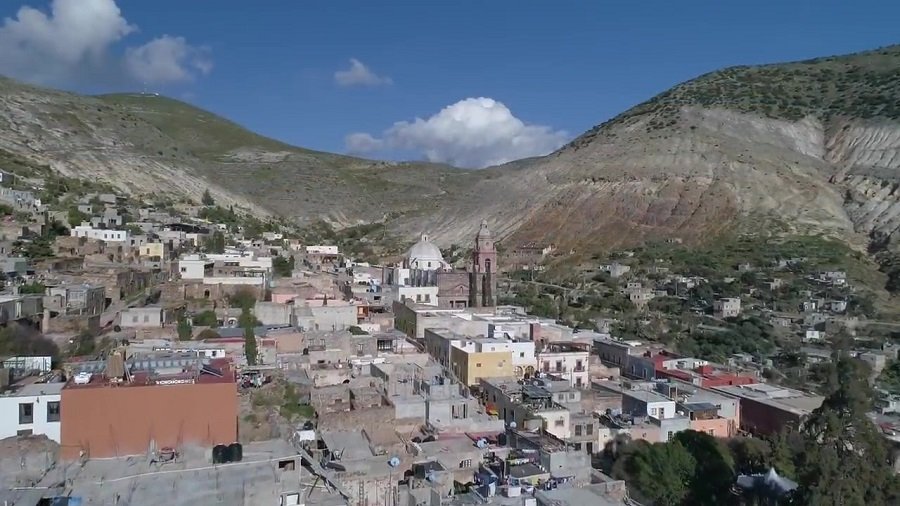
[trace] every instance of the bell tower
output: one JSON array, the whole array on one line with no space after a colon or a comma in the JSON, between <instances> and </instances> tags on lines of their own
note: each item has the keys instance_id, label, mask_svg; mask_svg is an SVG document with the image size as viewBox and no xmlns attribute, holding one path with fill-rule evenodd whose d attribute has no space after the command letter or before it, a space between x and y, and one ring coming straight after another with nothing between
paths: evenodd
<instances>
[{"instance_id":1,"label":"bell tower","mask_svg":"<svg viewBox=\"0 0 900 506\"><path fill-rule=\"evenodd\" d=\"M483 220L476 236L473 251L472 269L470 275L470 307L492 307L496 305L496 286L497 254L492 236L485 219Z\"/></svg>"}]
</instances>

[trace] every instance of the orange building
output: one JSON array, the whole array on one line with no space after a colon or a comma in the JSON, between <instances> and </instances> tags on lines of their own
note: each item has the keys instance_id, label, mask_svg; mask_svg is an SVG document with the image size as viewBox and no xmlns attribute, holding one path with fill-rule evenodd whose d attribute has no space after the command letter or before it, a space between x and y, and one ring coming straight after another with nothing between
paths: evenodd
<instances>
[{"instance_id":1,"label":"orange building","mask_svg":"<svg viewBox=\"0 0 900 506\"><path fill-rule=\"evenodd\" d=\"M153 445L157 448L170 447L177 449L189 444L211 447L217 444L228 444L237 441L238 396L234 373L229 362L216 360L211 367L164 375L143 372L135 374L130 381L110 381L101 375L95 375L87 384L77 384L71 380L61 391L61 459L76 459L83 453L89 458L101 458L147 454Z\"/></svg>"}]
</instances>

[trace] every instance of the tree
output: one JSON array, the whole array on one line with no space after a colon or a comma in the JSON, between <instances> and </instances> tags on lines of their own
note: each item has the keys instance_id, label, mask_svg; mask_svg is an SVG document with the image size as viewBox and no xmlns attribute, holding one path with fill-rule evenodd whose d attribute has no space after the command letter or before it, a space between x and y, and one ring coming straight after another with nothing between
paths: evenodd
<instances>
[{"instance_id":1,"label":"tree","mask_svg":"<svg viewBox=\"0 0 900 506\"><path fill-rule=\"evenodd\" d=\"M70 226L73 227L80 225L89 219L89 216L85 213L81 211L75 206L71 206L68 210L67 217L67 221Z\"/></svg>"},{"instance_id":2,"label":"tree","mask_svg":"<svg viewBox=\"0 0 900 506\"><path fill-rule=\"evenodd\" d=\"M650 444L644 441L636 441L628 446L614 468L614 476L625 479L628 484L634 487L640 497L660 506L676 506L684 503L689 493L689 488L697 463L694 458L680 442Z\"/></svg>"},{"instance_id":3,"label":"tree","mask_svg":"<svg viewBox=\"0 0 900 506\"><path fill-rule=\"evenodd\" d=\"M239 289L228 297L228 301L231 307L235 307L243 309L248 309L253 307L256 302L256 298L252 290L246 289Z\"/></svg>"},{"instance_id":4,"label":"tree","mask_svg":"<svg viewBox=\"0 0 900 506\"><path fill-rule=\"evenodd\" d=\"M34 280L32 283L21 285L19 288L19 294L39 294L43 295L45 293L46 289L45 285Z\"/></svg>"},{"instance_id":5,"label":"tree","mask_svg":"<svg viewBox=\"0 0 900 506\"><path fill-rule=\"evenodd\" d=\"M241 319L245 321L244 330L244 352L248 365L257 365L258 353L254 325L249 324L249 318L244 318L243 313ZM245 308L243 312L249 315L249 309Z\"/></svg>"},{"instance_id":6,"label":"tree","mask_svg":"<svg viewBox=\"0 0 900 506\"><path fill-rule=\"evenodd\" d=\"M894 394L900 394L900 360L890 360L879 375L877 382L880 387L885 389Z\"/></svg>"},{"instance_id":7,"label":"tree","mask_svg":"<svg viewBox=\"0 0 900 506\"><path fill-rule=\"evenodd\" d=\"M828 381L831 392L803 425L804 446L799 459L798 475L798 503L805 505L838 506L876 506L900 503L900 486L889 462L889 453L883 437L866 415L870 408L872 393L866 381L865 372L845 351L837 349Z\"/></svg>"},{"instance_id":8,"label":"tree","mask_svg":"<svg viewBox=\"0 0 900 506\"><path fill-rule=\"evenodd\" d=\"M192 320L194 325L199 326L214 327L218 327L218 320L215 311L210 310L206 310L193 316Z\"/></svg>"},{"instance_id":9,"label":"tree","mask_svg":"<svg viewBox=\"0 0 900 506\"><path fill-rule=\"evenodd\" d=\"M728 440L727 444L734 459L735 468L736 472L743 474L752 474L764 472L768 470L768 465L772 452L771 446L766 440L749 437L738 437ZM779 473L783 473L781 469L775 468Z\"/></svg>"},{"instance_id":10,"label":"tree","mask_svg":"<svg viewBox=\"0 0 900 506\"><path fill-rule=\"evenodd\" d=\"M276 277L289 277L292 275L294 267L294 258L293 256L286 258L282 256L277 256L273 262L273 270Z\"/></svg>"},{"instance_id":11,"label":"tree","mask_svg":"<svg viewBox=\"0 0 900 506\"><path fill-rule=\"evenodd\" d=\"M180 340L188 340L192 339L192 326L184 316L180 316L178 320L177 327L177 333Z\"/></svg>"},{"instance_id":12,"label":"tree","mask_svg":"<svg viewBox=\"0 0 900 506\"><path fill-rule=\"evenodd\" d=\"M731 488L734 478L734 461L728 449L723 442L706 433L690 430L678 432L675 436L673 444L681 444L691 455L696 463L692 477L690 481L689 504L707 504L712 505L725 504L731 496Z\"/></svg>"},{"instance_id":13,"label":"tree","mask_svg":"<svg viewBox=\"0 0 900 506\"><path fill-rule=\"evenodd\" d=\"M224 233L218 230L203 240L203 249L208 253L224 253L225 247L225 240Z\"/></svg>"},{"instance_id":14,"label":"tree","mask_svg":"<svg viewBox=\"0 0 900 506\"><path fill-rule=\"evenodd\" d=\"M215 201L212 196L208 189L206 189L203 194L201 199L201 203L205 206L211 206L215 205Z\"/></svg>"},{"instance_id":15,"label":"tree","mask_svg":"<svg viewBox=\"0 0 900 506\"><path fill-rule=\"evenodd\" d=\"M32 327L19 324L15 322L10 322L4 327L0 328L0 356L50 356L53 363L58 360L60 350L54 341L44 336Z\"/></svg>"}]
</instances>

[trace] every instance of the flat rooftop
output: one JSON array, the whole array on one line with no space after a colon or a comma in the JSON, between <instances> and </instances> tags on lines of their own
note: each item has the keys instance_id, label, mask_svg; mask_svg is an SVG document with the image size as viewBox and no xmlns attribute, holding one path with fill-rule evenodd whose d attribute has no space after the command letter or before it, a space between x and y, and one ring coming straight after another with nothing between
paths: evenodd
<instances>
[{"instance_id":1,"label":"flat rooftop","mask_svg":"<svg viewBox=\"0 0 900 506\"><path fill-rule=\"evenodd\" d=\"M566 487L562 487L552 490L535 490L535 497L543 504L552 504L556 506L580 506L584 505L601 506L620 506L626 504L623 500L615 498L607 494L598 487L593 487L589 486L584 488Z\"/></svg>"},{"instance_id":2,"label":"flat rooftop","mask_svg":"<svg viewBox=\"0 0 900 506\"><path fill-rule=\"evenodd\" d=\"M714 390L741 398L758 402L799 415L805 415L820 407L824 399L824 396L812 395L796 390L764 383L757 383L749 385L713 387Z\"/></svg>"},{"instance_id":3,"label":"flat rooftop","mask_svg":"<svg viewBox=\"0 0 900 506\"><path fill-rule=\"evenodd\" d=\"M634 398L646 403L653 402L675 402L667 397L659 393L647 390L623 390L622 395Z\"/></svg>"},{"instance_id":4,"label":"flat rooftop","mask_svg":"<svg viewBox=\"0 0 900 506\"><path fill-rule=\"evenodd\" d=\"M52 383L33 383L25 385L19 388L15 388L16 384L12 385L12 389L2 396L13 397L38 396L45 395L60 395L61 392L66 383L64 382L54 382Z\"/></svg>"},{"instance_id":5,"label":"flat rooftop","mask_svg":"<svg viewBox=\"0 0 900 506\"><path fill-rule=\"evenodd\" d=\"M90 460L83 464L77 463L52 467L35 487L55 487L61 483L66 483L65 489L56 492L60 495L82 498L82 505L104 506L117 504L191 506L211 504L228 505L279 505L282 493L302 492L301 499L316 479L299 465L299 458L291 446L283 441L273 440L243 445L243 461L229 464L211 465L204 449L198 448L186 449L176 462L160 465L150 464L146 457L136 457ZM347 504L319 486L306 502L307 506L330 506ZM12 504L24 504L29 491L14 490L9 493L19 497L9 497ZM295 460L295 470L279 469L278 462Z\"/></svg>"}]
</instances>

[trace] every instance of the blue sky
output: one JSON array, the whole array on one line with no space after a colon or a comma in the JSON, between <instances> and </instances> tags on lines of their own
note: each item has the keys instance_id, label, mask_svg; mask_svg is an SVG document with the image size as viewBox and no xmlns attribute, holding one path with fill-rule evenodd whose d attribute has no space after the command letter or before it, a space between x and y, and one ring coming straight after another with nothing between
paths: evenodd
<instances>
[{"instance_id":1,"label":"blue sky","mask_svg":"<svg viewBox=\"0 0 900 506\"><path fill-rule=\"evenodd\" d=\"M482 0L432 1L276 1L218 0L211 2L177 0L8 0L0 3L0 73L39 83L85 92L147 89L182 98L265 134L300 146L338 152L352 151L379 158L426 158L470 166L480 166L550 150L587 129L677 83L723 66L781 61L857 51L900 42L900 1L758 0L752 2L647 0L639 2ZM360 62L352 73L351 58Z\"/></svg>"}]
</instances>

